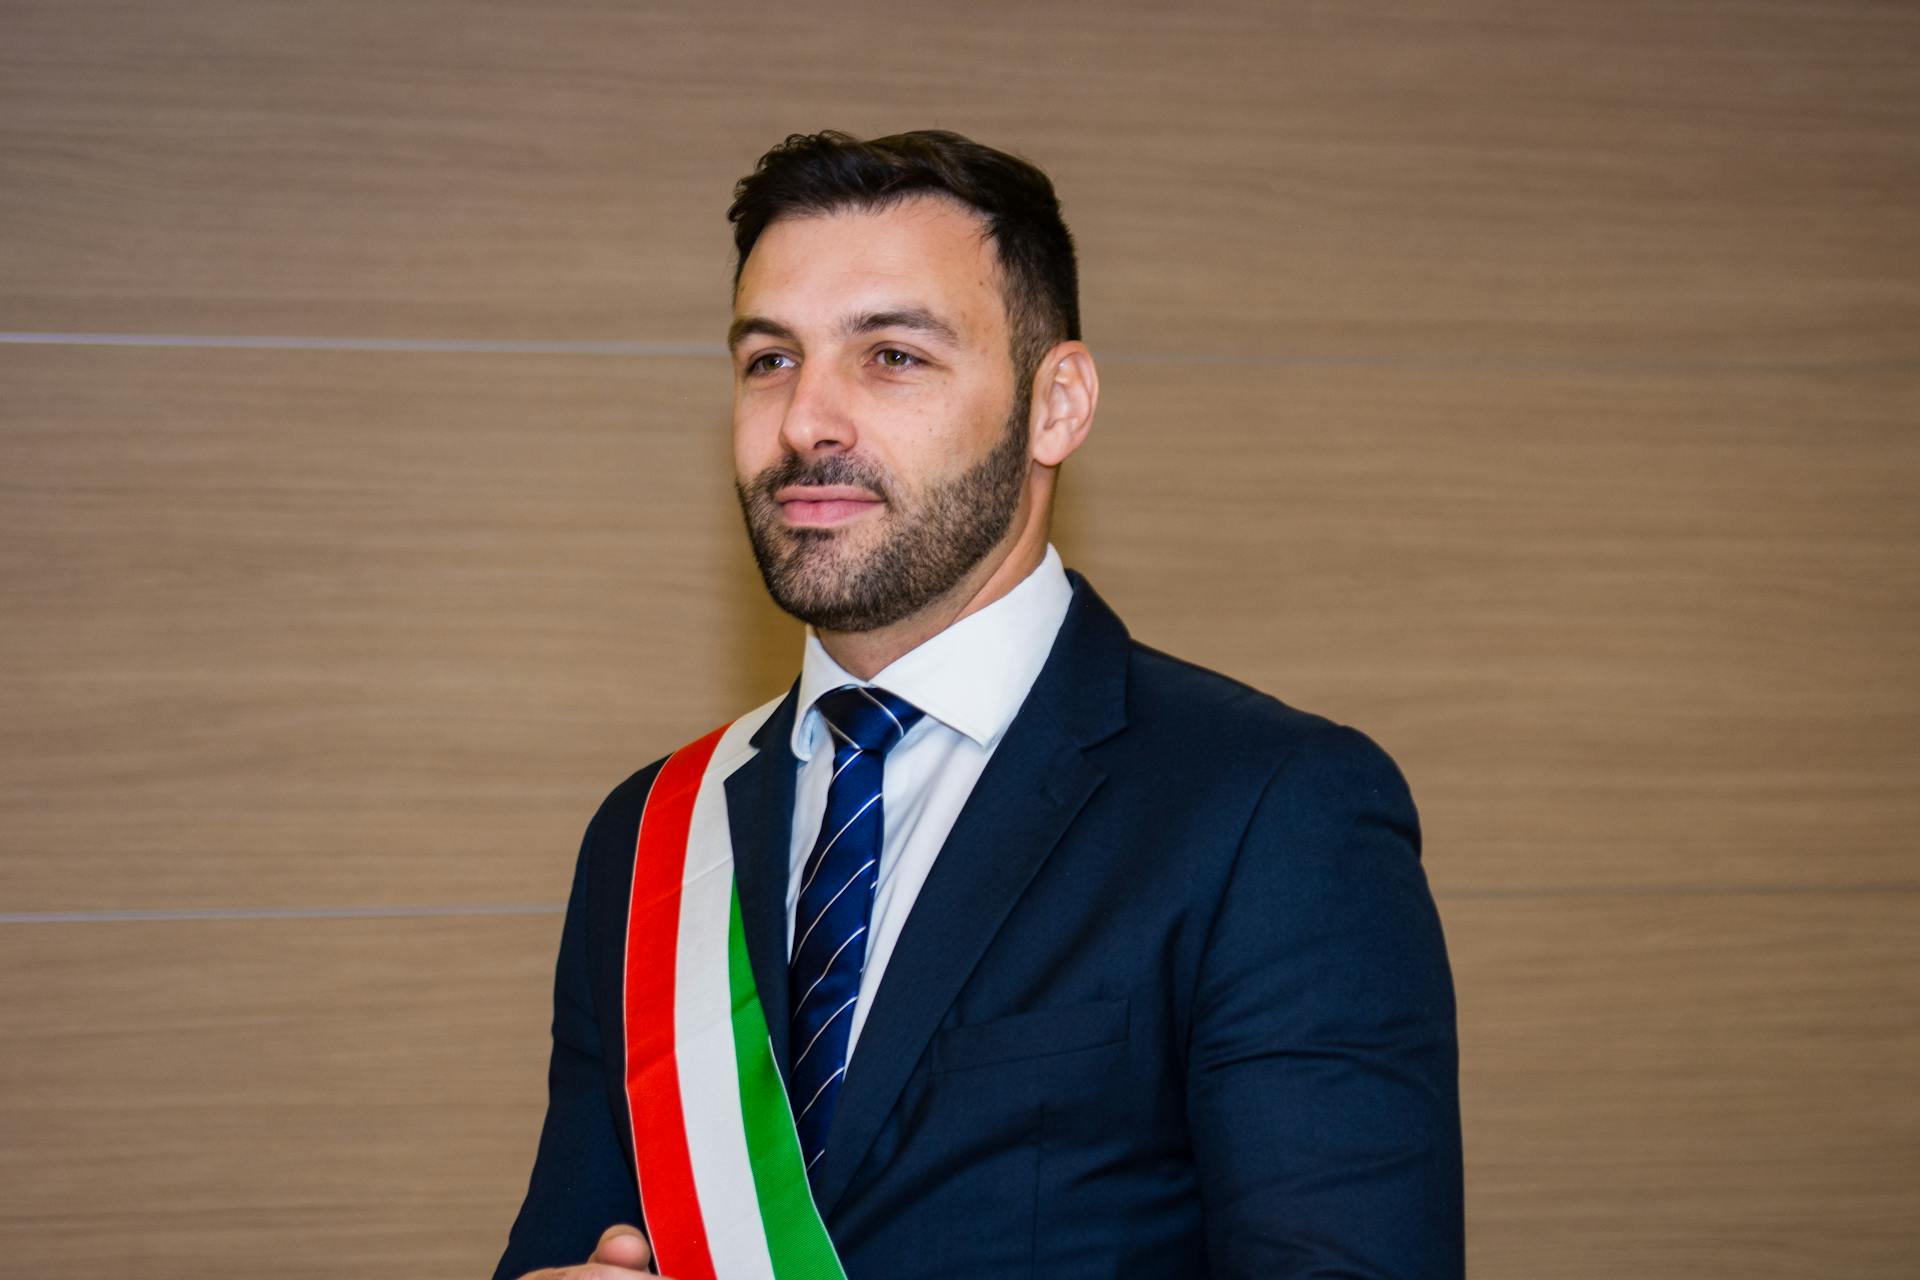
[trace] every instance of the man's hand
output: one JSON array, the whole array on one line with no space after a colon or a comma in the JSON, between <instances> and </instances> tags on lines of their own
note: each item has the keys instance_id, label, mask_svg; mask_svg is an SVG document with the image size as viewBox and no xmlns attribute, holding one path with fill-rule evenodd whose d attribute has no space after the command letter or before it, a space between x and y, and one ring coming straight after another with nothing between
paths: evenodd
<instances>
[{"instance_id":1,"label":"man's hand","mask_svg":"<svg viewBox=\"0 0 1920 1280\"><path fill-rule=\"evenodd\" d=\"M637 1228L623 1223L607 1228L600 1239L591 1258L580 1266L546 1269L526 1275L522 1280L650 1280L654 1275L651 1269L652 1255L647 1241Z\"/></svg>"}]
</instances>

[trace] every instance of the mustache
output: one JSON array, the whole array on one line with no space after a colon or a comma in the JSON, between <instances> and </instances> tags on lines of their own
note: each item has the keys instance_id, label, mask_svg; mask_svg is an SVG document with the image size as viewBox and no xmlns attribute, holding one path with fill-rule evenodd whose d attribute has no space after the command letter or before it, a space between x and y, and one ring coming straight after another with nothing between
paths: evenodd
<instances>
[{"instance_id":1,"label":"mustache","mask_svg":"<svg viewBox=\"0 0 1920 1280\"><path fill-rule=\"evenodd\" d=\"M789 486L856 486L873 492L883 503L892 504L893 490L887 473L870 460L847 454L835 454L809 460L793 454L755 476L747 487L758 497L770 503L776 491Z\"/></svg>"}]
</instances>

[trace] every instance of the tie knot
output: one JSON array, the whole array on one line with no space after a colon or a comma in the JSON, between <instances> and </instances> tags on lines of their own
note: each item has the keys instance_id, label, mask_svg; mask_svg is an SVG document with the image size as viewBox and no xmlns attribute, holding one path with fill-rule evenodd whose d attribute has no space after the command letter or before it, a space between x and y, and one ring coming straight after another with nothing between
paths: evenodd
<instances>
[{"instance_id":1,"label":"tie knot","mask_svg":"<svg viewBox=\"0 0 1920 1280\"><path fill-rule=\"evenodd\" d=\"M849 743L861 750L883 755L899 742L924 713L906 701L882 689L849 685L824 694L815 703L840 744Z\"/></svg>"}]
</instances>

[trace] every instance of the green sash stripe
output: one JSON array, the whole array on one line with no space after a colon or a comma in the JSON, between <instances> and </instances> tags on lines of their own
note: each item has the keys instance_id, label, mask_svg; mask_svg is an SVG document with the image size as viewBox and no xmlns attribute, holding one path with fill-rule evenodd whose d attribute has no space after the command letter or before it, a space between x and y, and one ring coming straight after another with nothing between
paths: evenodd
<instances>
[{"instance_id":1,"label":"green sash stripe","mask_svg":"<svg viewBox=\"0 0 1920 1280\"><path fill-rule=\"evenodd\" d=\"M746 946L737 886L732 895L729 935L729 977L733 1029L747 1151L776 1280L845 1280L845 1275L813 1199L786 1090L773 1059L768 1026L757 993Z\"/></svg>"}]
</instances>

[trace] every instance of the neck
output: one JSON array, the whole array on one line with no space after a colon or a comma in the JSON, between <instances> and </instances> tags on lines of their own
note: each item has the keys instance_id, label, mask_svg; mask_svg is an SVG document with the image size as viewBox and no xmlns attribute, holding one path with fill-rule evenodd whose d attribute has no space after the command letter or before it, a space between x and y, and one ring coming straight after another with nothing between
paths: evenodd
<instances>
[{"instance_id":1,"label":"neck","mask_svg":"<svg viewBox=\"0 0 1920 1280\"><path fill-rule=\"evenodd\" d=\"M1002 598L1034 571L1044 559L1047 541L1045 521L1029 521L971 571L956 586L919 611L888 626L864 632L815 631L824 649L843 669L861 680L869 680L907 653L959 621Z\"/></svg>"}]
</instances>

